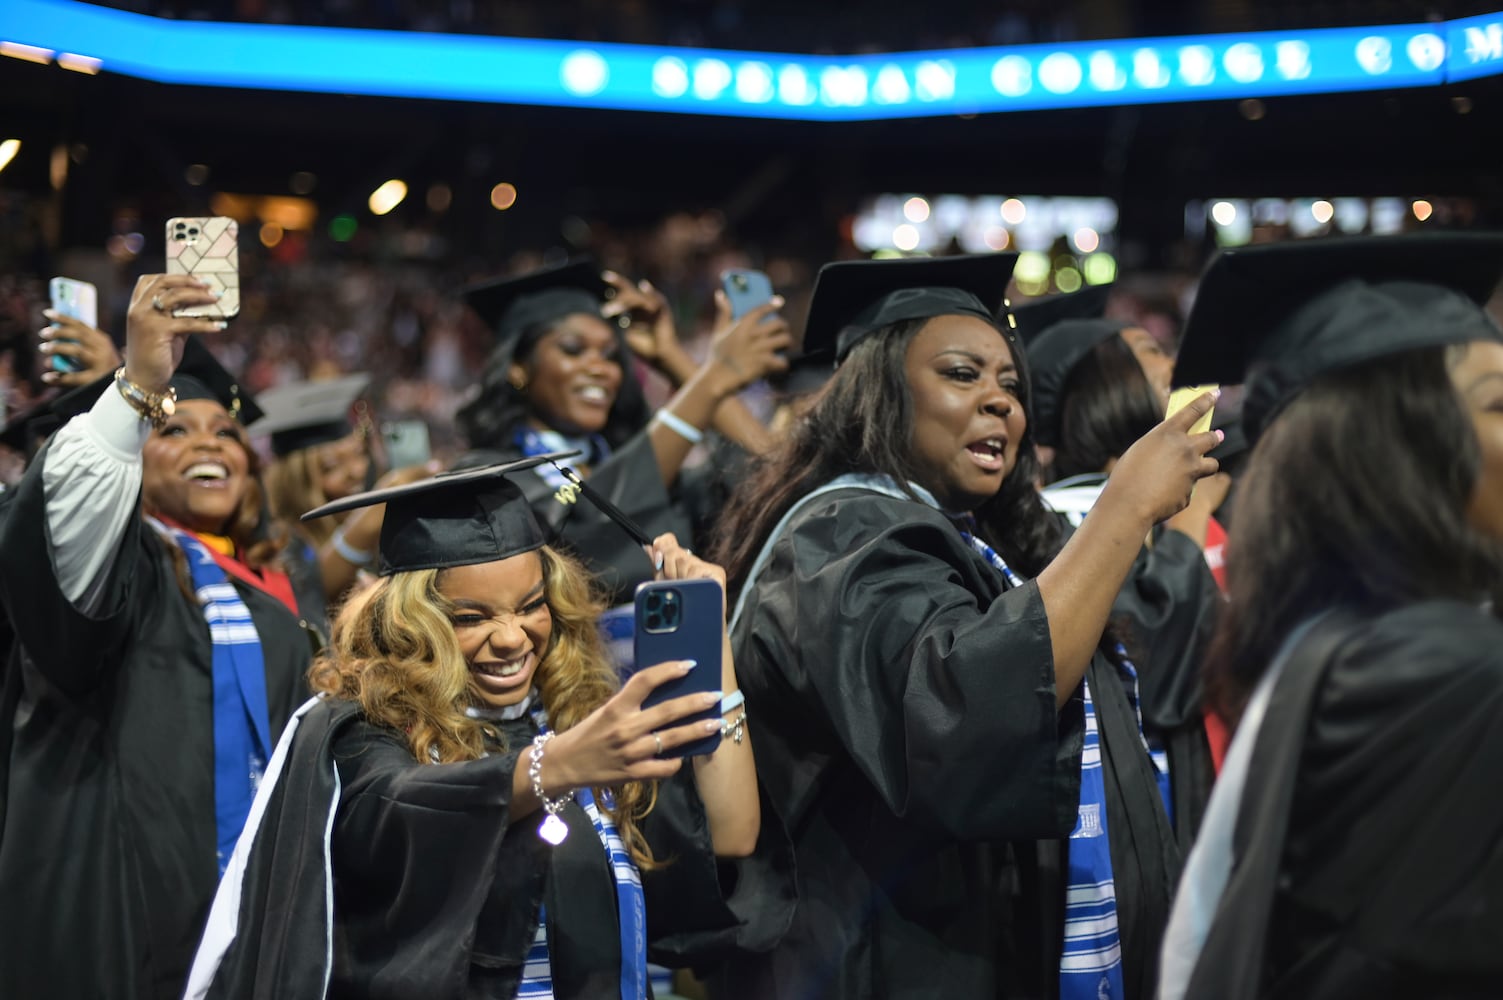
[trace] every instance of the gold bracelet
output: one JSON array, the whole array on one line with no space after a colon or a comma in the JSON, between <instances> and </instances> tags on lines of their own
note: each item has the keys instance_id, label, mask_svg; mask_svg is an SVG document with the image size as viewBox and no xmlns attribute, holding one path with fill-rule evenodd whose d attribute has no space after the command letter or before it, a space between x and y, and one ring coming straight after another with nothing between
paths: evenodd
<instances>
[{"instance_id":1,"label":"gold bracelet","mask_svg":"<svg viewBox=\"0 0 1503 1000\"><path fill-rule=\"evenodd\" d=\"M115 373L114 381L124 399L142 418L150 422L154 429L161 430L165 423L175 412L177 393L176 387L169 386L164 393L152 393L125 378L125 367L121 366Z\"/></svg>"}]
</instances>

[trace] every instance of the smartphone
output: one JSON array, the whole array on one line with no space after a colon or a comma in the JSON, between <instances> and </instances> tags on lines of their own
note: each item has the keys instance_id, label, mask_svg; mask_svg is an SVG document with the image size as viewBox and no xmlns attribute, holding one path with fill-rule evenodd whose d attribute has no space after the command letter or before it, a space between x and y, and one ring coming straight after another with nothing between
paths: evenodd
<instances>
[{"instance_id":1,"label":"smartphone","mask_svg":"<svg viewBox=\"0 0 1503 1000\"><path fill-rule=\"evenodd\" d=\"M637 669L675 660L694 660L697 664L688 674L654 688L643 703L644 709L684 695L721 689L721 657L724 625L723 592L719 583L711 578L645 582L637 588L635 599L634 661ZM667 756L693 756L714 753L723 738L716 733L665 752ZM702 720L721 719L719 703L703 711L674 721L668 729Z\"/></svg>"},{"instance_id":2,"label":"smartphone","mask_svg":"<svg viewBox=\"0 0 1503 1000\"><path fill-rule=\"evenodd\" d=\"M1166 418L1172 415L1203 394L1219 387L1215 384L1184 387L1173 390L1167 407ZM1210 430L1214 410L1214 406L1193 424L1188 433L1192 435L1206 432Z\"/></svg>"},{"instance_id":3,"label":"smartphone","mask_svg":"<svg viewBox=\"0 0 1503 1000\"><path fill-rule=\"evenodd\" d=\"M722 286L729 301L732 319L738 320L754 309L766 303L772 298L774 293L771 282L767 275L761 271L732 269L722 272L721 278Z\"/></svg>"},{"instance_id":4,"label":"smartphone","mask_svg":"<svg viewBox=\"0 0 1503 1000\"><path fill-rule=\"evenodd\" d=\"M225 319L238 315L240 303L240 283L238 249L238 222L227 217L175 217L166 222L166 274L188 274L207 283L212 291L222 293L219 301L209 305L187 307L176 310L173 315Z\"/></svg>"},{"instance_id":5,"label":"smartphone","mask_svg":"<svg viewBox=\"0 0 1503 1000\"><path fill-rule=\"evenodd\" d=\"M418 420L403 420L382 423L381 433L389 467L395 469L424 464L431 459L431 447L428 427L425 422Z\"/></svg>"},{"instance_id":6,"label":"smartphone","mask_svg":"<svg viewBox=\"0 0 1503 1000\"><path fill-rule=\"evenodd\" d=\"M97 288L89 282L63 277L54 277L49 283L49 297L52 311L75 319L92 328L98 329L97 306ZM53 355L50 362L52 370L59 372L75 372L83 369L82 363L75 359L59 355Z\"/></svg>"}]
</instances>

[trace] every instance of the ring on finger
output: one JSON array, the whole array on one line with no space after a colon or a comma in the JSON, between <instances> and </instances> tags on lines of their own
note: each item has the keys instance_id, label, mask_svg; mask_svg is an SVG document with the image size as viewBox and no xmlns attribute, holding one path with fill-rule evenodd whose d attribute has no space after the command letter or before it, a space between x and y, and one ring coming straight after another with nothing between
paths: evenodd
<instances>
[{"instance_id":1,"label":"ring on finger","mask_svg":"<svg viewBox=\"0 0 1503 1000\"><path fill-rule=\"evenodd\" d=\"M165 306L159 294L158 295L154 295L151 301L151 307L156 311L161 312L165 312Z\"/></svg>"},{"instance_id":2,"label":"ring on finger","mask_svg":"<svg viewBox=\"0 0 1503 1000\"><path fill-rule=\"evenodd\" d=\"M663 746L660 735L655 732L651 734L654 738L656 747L655 756L657 757L661 757L663 752Z\"/></svg>"}]
</instances>

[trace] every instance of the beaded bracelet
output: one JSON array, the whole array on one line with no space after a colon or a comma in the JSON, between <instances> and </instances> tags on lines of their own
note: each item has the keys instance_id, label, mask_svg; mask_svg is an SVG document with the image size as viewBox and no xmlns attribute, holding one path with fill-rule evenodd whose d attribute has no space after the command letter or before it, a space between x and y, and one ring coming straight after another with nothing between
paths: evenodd
<instances>
[{"instance_id":1,"label":"beaded bracelet","mask_svg":"<svg viewBox=\"0 0 1503 1000\"><path fill-rule=\"evenodd\" d=\"M699 444L703 439L703 432L667 409L663 408L657 411L655 416L659 421L692 444Z\"/></svg>"},{"instance_id":2,"label":"beaded bracelet","mask_svg":"<svg viewBox=\"0 0 1503 1000\"><path fill-rule=\"evenodd\" d=\"M537 735L533 740L529 758L528 775L532 790L539 801L546 815L538 829L539 837L557 847L568 835L568 827L558 816L566 804L574 799L574 792L570 791L559 798L550 800L544 793L541 780L541 769L545 745L556 735L550 731Z\"/></svg>"}]
</instances>

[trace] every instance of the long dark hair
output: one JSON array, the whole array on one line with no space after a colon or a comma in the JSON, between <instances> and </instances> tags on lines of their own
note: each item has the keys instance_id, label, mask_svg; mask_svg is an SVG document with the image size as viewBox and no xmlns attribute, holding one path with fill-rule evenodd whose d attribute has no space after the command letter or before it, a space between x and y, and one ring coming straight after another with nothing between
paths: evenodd
<instances>
[{"instance_id":1,"label":"long dark hair","mask_svg":"<svg viewBox=\"0 0 1503 1000\"><path fill-rule=\"evenodd\" d=\"M514 360L526 365L538 342L561 321L556 319L526 328L517 339L500 342L487 360L476 396L456 413L455 422L471 448L509 450L516 430L525 423L529 410L528 397L510 383L509 370ZM617 358L622 370L621 386L602 434L611 447L618 447L646 426L651 413L632 369L632 355L622 335L617 330L618 351ZM517 345L526 345L518 352Z\"/></svg>"},{"instance_id":2,"label":"long dark hair","mask_svg":"<svg viewBox=\"0 0 1503 1000\"><path fill-rule=\"evenodd\" d=\"M1227 567L1229 603L1220 619L1208 662L1209 690L1216 708L1231 722L1239 718L1247 698L1293 628L1319 611L1337 607L1373 614L1424 599L1491 600L1503 608L1503 546L1468 524L1464 513L1480 473L1481 459L1476 433L1447 372L1464 347L1433 347L1396 354L1320 378L1291 402L1256 443L1244 478L1229 535Z\"/></svg>"},{"instance_id":3,"label":"long dark hair","mask_svg":"<svg viewBox=\"0 0 1503 1000\"><path fill-rule=\"evenodd\" d=\"M755 462L746 482L736 492L717 525L713 559L726 567L732 595L739 594L756 556L781 518L804 494L845 473L883 473L904 487L919 475L911 450L913 405L905 371L906 349L928 319L916 319L887 326L859 343L775 449ZM1015 568L1030 576L1036 575L1058 549L1060 532L1056 519L1045 510L1034 486L1037 470L1031 427L1019 442L1017 463L994 498L974 510L980 534ZM1027 387L1026 357L1010 344L1021 382ZM1023 403L1025 415L1029 404L1025 387Z\"/></svg>"},{"instance_id":4,"label":"long dark hair","mask_svg":"<svg viewBox=\"0 0 1503 1000\"><path fill-rule=\"evenodd\" d=\"M1131 348L1120 335L1113 335L1097 345L1073 368L1061 387L1062 404L1058 442L1053 467L1055 479L1102 471L1111 460L1118 458L1136 441L1155 427L1162 418L1162 408Z\"/></svg>"}]
</instances>

